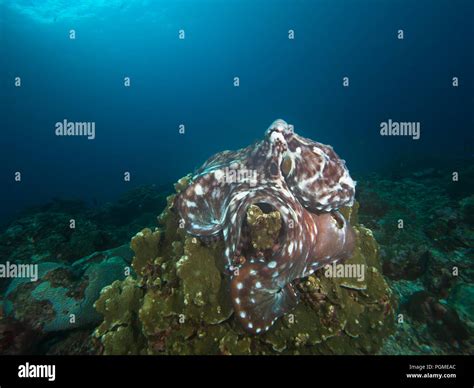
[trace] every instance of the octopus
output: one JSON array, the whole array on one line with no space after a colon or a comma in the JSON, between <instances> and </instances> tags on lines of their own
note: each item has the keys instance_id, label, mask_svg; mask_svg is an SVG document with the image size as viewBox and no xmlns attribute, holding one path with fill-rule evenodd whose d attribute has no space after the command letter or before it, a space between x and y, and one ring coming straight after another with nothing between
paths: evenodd
<instances>
[{"instance_id":1,"label":"octopus","mask_svg":"<svg viewBox=\"0 0 474 388\"><path fill-rule=\"evenodd\" d=\"M292 125L278 118L265 132L264 139L238 151L224 151L216 154L206 161L193 175L188 186L176 198L175 206L188 233L199 238L204 242L223 239L225 249L223 255L225 272L230 278L230 295L236 316L246 331L252 334L264 333L270 329L277 319L288 313L296 306L300 299L296 285L299 280L312 274L322 266L351 257L355 243L355 235L349 222L337 209L353 204L356 184L350 176L344 160L340 159L331 146L322 144L296 134ZM281 215L281 229L272 247L262 252L257 252L248 245L249 235L246 226L246 211L251 205L256 205L267 211L278 211Z\"/></svg>"}]
</instances>

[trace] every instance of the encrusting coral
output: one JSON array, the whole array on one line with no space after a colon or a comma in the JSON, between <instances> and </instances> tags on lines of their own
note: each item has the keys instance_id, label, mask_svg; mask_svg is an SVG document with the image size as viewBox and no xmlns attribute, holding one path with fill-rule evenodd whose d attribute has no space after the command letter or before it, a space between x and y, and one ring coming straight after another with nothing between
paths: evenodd
<instances>
[{"instance_id":1,"label":"encrusting coral","mask_svg":"<svg viewBox=\"0 0 474 388\"><path fill-rule=\"evenodd\" d=\"M328 276L324 268L301 280L295 285L302 300L295 309L276 322L267 333L252 335L245 331L235 316L229 294L229 279L224 274L223 256L225 247L222 241L204 242L186 233L174 208L175 195L171 195L165 211L158 217L159 227L154 230L144 229L132 238L131 246L135 253L132 265L136 274L103 289L95 307L105 318L94 334L102 344L104 354L359 354L376 353L386 337L393 332L395 302L390 289L381 274L378 246L370 230L358 224L357 217L358 203L340 210L353 225L356 239L354 254L345 264L360 265L365 269L363 279ZM278 233L278 214L267 213L255 206L247 212L251 240L262 248L268 247L268 240ZM174 186L178 193L188 186L189 177L185 177ZM266 225L259 229L257 225Z\"/></svg>"}]
</instances>

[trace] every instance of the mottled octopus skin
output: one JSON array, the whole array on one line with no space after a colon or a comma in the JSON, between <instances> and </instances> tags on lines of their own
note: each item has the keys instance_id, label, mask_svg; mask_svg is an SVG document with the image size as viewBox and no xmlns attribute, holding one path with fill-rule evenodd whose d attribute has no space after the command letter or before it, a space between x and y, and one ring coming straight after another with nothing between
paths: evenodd
<instances>
[{"instance_id":1,"label":"mottled octopus skin","mask_svg":"<svg viewBox=\"0 0 474 388\"><path fill-rule=\"evenodd\" d=\"M293 287L294 280L308 276L323 265L348 258L352 253L354 246L354 232L345 218L336 210L341 207L353 205L355 190L355 183L350 176L344 161L340 159L331 147L300 136L293 132L293 127L282 120L276 120L268 129L263 140L238 151L224 151L213 156L195 173L189 186L178 195L175 204L188 232L203 239L223 237L225 245L224 258L227 272L231 278L231 296L237 317L248 332L256 334L267 331L279 317L290 311L298 302L298 296ZM283 229L270 254L264 256L240 258L242 246L242 229L248 207L254 204L267 204L281 213ZM222 179L228 169L257 171L256 182L243 181L230 183Z\"/></svg>"}]
</instances>

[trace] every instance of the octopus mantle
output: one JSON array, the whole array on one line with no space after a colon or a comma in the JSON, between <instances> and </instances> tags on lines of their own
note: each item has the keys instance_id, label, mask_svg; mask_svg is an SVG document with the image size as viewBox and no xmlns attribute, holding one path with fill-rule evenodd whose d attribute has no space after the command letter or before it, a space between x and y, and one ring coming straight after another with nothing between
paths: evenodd
<instances>
[{"instance_id":1,"label":"octopus mantle","mask_svg":"<svg viewBox=\"0 0 474 388\"><path fill-rule=\"evenodd\" d=\"M176 199L175 205L184 223L187 232L206 241L223 237L225 245L224 257L226 272L231 278L231 296L237 317L248 332L257 334L267 331L279 317L290 311L298 302L299 298L294 286L298 279L306 277L324 265L350 257L354 248L354 233L349 223L337 209L343 206L352 206L354 199L355 185L345 165L331 147L297 135L293 130L293 126L282 120L276 120L268 129L263 140L238 151L223 151L210 158L193 176L190 184ZM248 243L248 228L246 224L246 211L252 204L281 214L282 227L272 248L262 252L254 249Z\"/></svg>"}]
</instances>

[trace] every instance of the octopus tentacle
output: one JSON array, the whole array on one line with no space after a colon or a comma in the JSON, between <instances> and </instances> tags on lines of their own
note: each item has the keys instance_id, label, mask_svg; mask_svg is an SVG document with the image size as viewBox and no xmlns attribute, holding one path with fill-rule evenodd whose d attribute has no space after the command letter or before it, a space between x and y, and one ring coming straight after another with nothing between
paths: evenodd
<instances>
[{"instance_id":1,"label":"octopus tentacle","mask_svg":"<svg viewBox=\"0 0 474 388\"><path fill-rule=\"evenodd\" d=\"M234 303L234 308L236 315L246 330L255 334L266 331L271 327L278 318L294 308L300 299L290 284L283 283L279 286L273 275L274 273L263 260L250 260L250 262L241 268L238 275L233 278L231 284L231 296Z\"/></svg>"},{"instance_id":2,"label":"octopus tentacle","mask_svg":"<svg viewBox=\"0 0 474 388\"><path fill-rule=\"evenodd\" d=\"M186 230L191 234L198 236L210 236L219 233L222 229L227 209L227 202L232 188L230 186L221 184L219 170L204 172L194 178L192 182L179 196L176 201L175 205L180 215L185 221Z\"/></svg>"},{"instance_id":3,"label":"octopus tentacle","mask_svg":"<svg viewBox=\"0 0 474 388\"><path fill-rule=\"evenodd\" d=\"M344 160L340 159L331 147L294 134L287 136L288 146L288 150L285 155L291 165L285 179L293 193L304 206L311 211L330 211L346 205L352 206L355 190L355 183L350 176Z\"/></svg>"}]
</instances>

